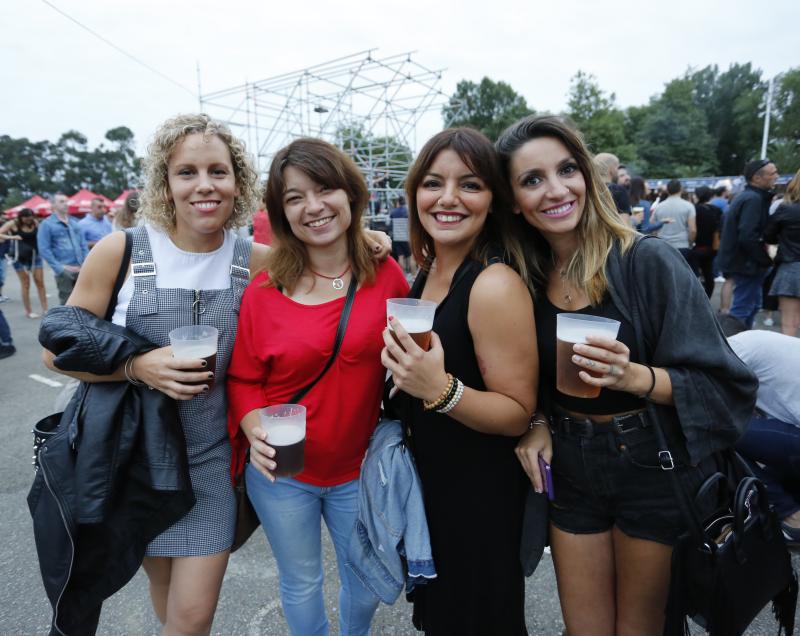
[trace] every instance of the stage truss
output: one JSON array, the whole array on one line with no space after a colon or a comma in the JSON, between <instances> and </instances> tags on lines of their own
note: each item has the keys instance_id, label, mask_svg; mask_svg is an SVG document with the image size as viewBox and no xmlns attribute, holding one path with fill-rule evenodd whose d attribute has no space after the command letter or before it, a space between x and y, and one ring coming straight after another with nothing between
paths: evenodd
<instances>
[{"instance_id":1,"label":"stage truss","mask_svg":"<svg viewBox=\"0 0 800 636\"><path fill-rule=\"evenodd\" d=\"M231 125L256 156L261 170L266 171L273 155L292 140L304 136L318 137L334 143L349 153L362 170L373 193L373 213L381 205L385 208L400 191L412 157L426 139L416 140L416 132L421 122L426 122L430 134L443 127L442 109L450 100L441 90L443 69L431 70L414 61L412 52L380 58L375 56L376 49L370 49L300 70L199 96L201 109Z\"/></svg>"}]
</instances>

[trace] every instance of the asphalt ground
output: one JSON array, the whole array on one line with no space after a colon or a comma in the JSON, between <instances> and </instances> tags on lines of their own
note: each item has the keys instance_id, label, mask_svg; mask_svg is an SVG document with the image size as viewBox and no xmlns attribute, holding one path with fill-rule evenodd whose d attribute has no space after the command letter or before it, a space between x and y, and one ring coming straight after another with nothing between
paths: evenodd
<instances>
[{"instance_id":1,"label":"asphalt ground","mask_svg":"<svg viewBox=\"0 0 800 636\"><path fill-rule=\"evenodd\" d=\"M39 635L49 632L50 608L41 581L28 511L25 499L33 478L31 424L53 411L53 405L65 378L47 370L41 362L37 337L39 321L24 317L17 276L8 266L4 294L12 299L0 306L11 327L17 354L0 361L0 522L4 539L0 548L0 635ZM212 631L216 635L274 636L288 634L280 605L276 564L263 535L259 530L244 548L231 557ZM125 588L104 603L98 634L109 636L154 635L160 633L160 626L151 609L145 575L140 571ZM550 555L546 553L536 572L526 582L526 620L530 634L560 635L563 627ZM411 608L401 597L393 606L380 606L373 623L373 633L391 635L417 634L410 622ZM333 549L326 531L323 535L326 574L325 595L332 633L337 634L337 576ZM777 627L767 607L747 632L755 636L776 634ZM51 304L57 304L56 286L51 273L47 270L46 279ZM701 630L694 628L692 634L701 634ZM34 299L34 312L39 309Z\"/></svg>"}]
</instances>

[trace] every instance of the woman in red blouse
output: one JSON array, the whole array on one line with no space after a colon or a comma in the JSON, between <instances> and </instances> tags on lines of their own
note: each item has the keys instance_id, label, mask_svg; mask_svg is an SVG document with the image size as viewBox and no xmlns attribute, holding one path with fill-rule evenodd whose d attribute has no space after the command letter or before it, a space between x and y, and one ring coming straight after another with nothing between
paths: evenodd
<instances>
[{"instance_id":1,"label":"woman in red blouse","mask_svg":"<svg viewBox=\"0 0 800 636\"><path fill-rule=\"evenodd\" d=\"M266 197L275 243L269 257L268 271L256 277L243 297L236 343L228 375L231 426L237 427L235 469L249 443L250 461L246 468L247 491L262 523L278 564L283 608L292 634L308 635L329 633L322 592L321 519L325 520L335 546L341 583L339 621L341 634L367 634L378 601L345 566L346 549L357 515L357 484L360 466L379 412L384 373L380 359L387 298L406 296L409 287L397 263L391 259L376 265L364 237L360 215L369 202L368 189L358 168L346 154L328 143L313 139L298 139L276 154L271 166ZM274 450L262 429L257 408L284 403L320 373L332 352L337 327L351 276L359 283L342 346L332 366L301 401L308 411L304 471L292 478L275 478Z\"/></svg>"}]
</instances>

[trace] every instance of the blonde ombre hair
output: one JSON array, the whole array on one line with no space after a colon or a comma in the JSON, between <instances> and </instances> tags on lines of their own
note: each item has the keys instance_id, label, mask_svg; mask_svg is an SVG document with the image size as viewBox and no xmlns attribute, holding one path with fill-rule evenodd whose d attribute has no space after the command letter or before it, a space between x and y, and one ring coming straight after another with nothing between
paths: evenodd
<instances>
[{"instance_id":1,"label":"blonde ombre hair","mask_svg":"<svg viewBox=\"0 0 800 636\"><path fill-rule=\"evenodd\" d=\"M139 216L168 232L174 230L176 221L174 205L168 183L168 163L178 144L190 134L200 134L207 138L215 136L222 140L230 152L234 175L239 194L234 200L233 212L225 224L226 229L236 228L247 224L259 201L260 193L258 175L242 141L235 137L226 125L203 114L183 114L167 120L157 129L144 161L144 187L140 197Z\"/></svg>"},{"instance_id":2,"label":"blonde ombre hair","mask_svg":"<svg viewBox=\"0 0 800 636\"><path fill-rule=\"evenodd\" d=\"M783 200L784 203L793 203L800 202L800 171L799 169L787 186Z\"/></svg>"},{"instance_id":3,"label":"blonde ombre hair","mask_svg":"<svg viewBox=\"0 0 800 636\"><path fill-rule=\"evenodd\" d=\"M565 266L564 277L571 285L584 291L593 305L599 304L609 287L604 265L616 243L623 254L632 246L637 233L622 221L603 177L596 168L591 155L580 132L559 117L551 116L529 116L514 124L504 131L496 143L496 147L505 176L510 181L510 163L514 153L526 143L534 139L545 137L557 139L566 147L577 164L585 180L586 190L584 210L577 227L580 247ZM522 238L531 279L536 290L546 289L549 274L554 268L554 260L550 246L538 230L528 225Z\"/></svg>"}]
</instances>

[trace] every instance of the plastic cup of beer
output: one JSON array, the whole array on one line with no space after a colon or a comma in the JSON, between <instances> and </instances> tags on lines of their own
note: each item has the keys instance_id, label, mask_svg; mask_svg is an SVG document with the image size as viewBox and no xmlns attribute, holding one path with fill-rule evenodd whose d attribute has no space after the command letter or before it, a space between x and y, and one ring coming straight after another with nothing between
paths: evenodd
<instances>
[{"instance_id":1,"label":"plastic cup of beer","mask_svg":"<svg viewBox=\"0 0 800 636\"><path fill-rule=\"evenodd\" d=\"M558 313L557 318L557 390L561 393L575 397L586 398L593 398L599 396L600 388L583 382L579 376L579 371L584 371L595 377L600 377L602 373L594 373L575 364L571 359L574 354L573 345L577 343L586 343L586 337L590 335L604 336L616 339L620 325L619 321L592 315L568 313Z\"/></svg>"},{"instance_id":2,"label":"plastic cup of beer","mask_svg":"<svg viewBox=\"0 0 800 636\"><path fill-rule=\"evenodd\" d=\"M426 351L430 348L431 333L437 302L410 298L392 298L387 300L387 325L389 316L393 316L404 328L419 347ZM396 336L392 333L398 343Z\"/></svg>"},{"instance_id":3,"label":"plastic cup of beer","mask_svg":"<svg viewBox=\"0 0 800 636\"><path fill-rule=\"evenodd\" d=\"M216 373L216 363L218 340L218 331L215 327L202 325L192 325L178 328L168 332L174 358L189 359L204 359L207 363L205 368ZM194 385L207 384L211 390L214 386L215 380L211 379L188 383Z\"/></svg>"},{"instance_id":4,"label":"plastic cup of beer","mask_svg":"<svg viewBox=\"0 0 800 636\"><path fill-rule=\"evenodd\" d=\"M276 468L273 472L276 476L291 477L303 471L304 465L304 453L306 434L306 409L303 405L291 404L280 404L259 409L262 429L267 433L266 443L275 450L274 460L276 464Z\"/></svg>"}]
</instances>

